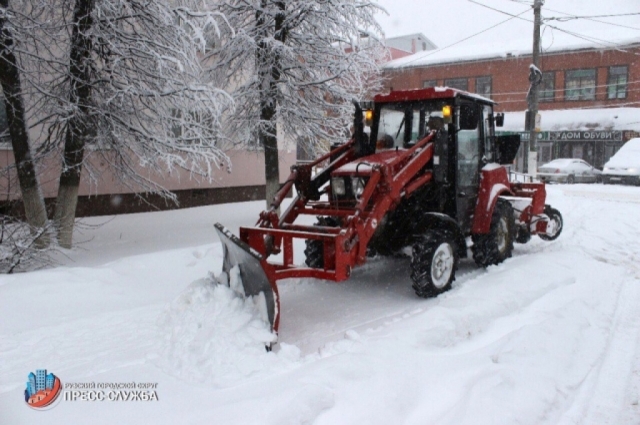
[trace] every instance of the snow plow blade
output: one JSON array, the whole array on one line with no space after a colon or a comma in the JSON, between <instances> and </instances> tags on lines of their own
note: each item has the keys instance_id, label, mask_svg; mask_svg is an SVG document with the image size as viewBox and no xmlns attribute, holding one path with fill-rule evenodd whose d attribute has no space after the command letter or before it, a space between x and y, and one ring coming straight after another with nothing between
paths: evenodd
<instances>
[{"instance_id":1,"label":"snow plow blade","mask_svg":"<svg viewBox=\"0 0 640 425\"><path fill-rule=\"evenodd\" d=\"M266 313L272 330L277 333L279 321L279 303L277 289L275 281L272 282L269 278L263 267L263 259L262 255L248 245L221 224L217 222L214 226L223 245L223 271L230 277L230 271L236 266L238 266L245 297L259 296L263 292L266 305Z\"/></svg>"}]
</instances>

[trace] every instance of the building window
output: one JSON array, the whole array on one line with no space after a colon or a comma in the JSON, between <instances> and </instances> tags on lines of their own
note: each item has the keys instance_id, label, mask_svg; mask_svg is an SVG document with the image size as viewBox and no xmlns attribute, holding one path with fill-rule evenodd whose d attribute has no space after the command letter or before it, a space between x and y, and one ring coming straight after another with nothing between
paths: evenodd
<instances>
[{"instance_id":1,"label":"building window","mask_svg":"<svg viewBox=\"0 0 640 425\"><path fill-rule=\"evenodd\" d=\"M627 72L627 66L615 66L609 68L607 88L608 99L622 99L626 98L627 86Z\"/></svg>"},{"instance_id":2,"label":"building window","mask_svg":"<svg viewBox=\"0 0 640 425\"><path fill-rule=\"evenodd\" d=\"M437 87L437 80L426 80L424 81L423 82L423 88Z\"/></svg>"},{"instance_id":3,"label":"building window","mask_svg":"<svg viewBox=\"0 0 640 425\"><path fill-rule=\"evenodd\" d=\"M541 82L539 90L539 101L543 102L547 102L554 101L555 95L555 72L543 72L542 82Z\"/></svg>"},{"instance_id":4,"label":"building window","mask_svg":"<svg viewBox=\"0 0 640 425\"><path fill-rule=\"evenodd\" d=\"M468 91L468 79L466 78L455 78L453 79L446 79L444 82L447 87L453 88L461 90Z\"/></svg>"},{"instance_id":5,"label":"building window","mask_svg":"<svg viewBox=\"0 0 640 425\"><path fill-rule=\"evenodd\" d=\"M583 69L581 70L576 70L566 71L565 78L565 96L566 100L576 101L577 100L595 100L596 73L596 69Z\"/></svg>"},{"instance_id":6,"label":"building window","mask_svg":"<svg viewBox=\"0 0 640 425\"><path fill-rule=\"evenodd\" d=\"M489 75L484 77L480 77L476 78L476 93L488 98L491 98L492 88L492 79Z\"/></svg>"}]
</instances>

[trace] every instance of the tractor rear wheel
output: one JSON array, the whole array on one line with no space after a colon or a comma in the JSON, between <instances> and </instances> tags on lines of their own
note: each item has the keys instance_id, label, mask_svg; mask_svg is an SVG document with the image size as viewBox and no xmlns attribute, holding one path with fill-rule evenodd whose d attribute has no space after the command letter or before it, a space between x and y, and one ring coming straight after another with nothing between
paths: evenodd
<instances>
[{"instance_id":1,"label":"tractor rear wheel","mask_svg":"<svg viewBox=\"0 0 640 425\"><path fill-rule=\"evenodd\" d=\"M457 267L458 261L457 249L453 235L446 231L442 230L436 230L426 234L422 240L414 244L412 248L411 271L411 278L414 282L412 286L418 296L426 298L436 296L450 289L452 283L455 278L455 271Z\"/></svg>"},{"instance_id":2,"label":"tractor rear wheel","mask_svg":"<svg viewBox=\"0 0 640 425\"><path fill-rule=\"evenodd\" d=\"M473 245L472 247L473 257L477 265L484 267L501 263L512 255L516 229L513 208L509 202L505 200L499 199L495 206L491 221L489 233L485 234L476 234L472 235Z\"/></svg>"},{"instance_id":3,"label":"tractor rear wheel","mask_svg":"<svg viewBox=\"0 0 640 425\"><path fill-rule=\"evenodd\" d=\"M539 236L542 239L546 241L550 241L554 240L558 238L562 230L563 226L563 220L561 215L559 211L553 208L548 205L546 205L544 209L544 213L549 217L549 221L547 224L547 234L540 233Z\"/></svg>"},{"instance_id":4,"label":"tractor rear wheel","mask_svg":"<svg viewBox=\"0 0 640 425\"><path fill-rule=\"evenodd\" d=\"M320 240L312 240L308 239L304 241L306 246L304 251L306 258L305 263L308 267L315 268L324 268L324 243ZM331 227L335 227L339 225L338 220L332 217L319 217L316 226Z\"/></svg>"}]
</instances>

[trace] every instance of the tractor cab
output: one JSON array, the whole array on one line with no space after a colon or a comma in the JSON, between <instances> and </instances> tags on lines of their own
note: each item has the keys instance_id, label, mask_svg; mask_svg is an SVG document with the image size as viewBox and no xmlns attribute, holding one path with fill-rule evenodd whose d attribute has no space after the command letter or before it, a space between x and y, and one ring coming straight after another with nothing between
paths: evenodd
<instances>
[{"instance_id":1,"label":"tractor cab","mask_svg":"<svg viewBox=\"0 0 640 425\"><path fill-rule=\"evenodd\" d=\"M466 233L471 232L473 211L476 205L482 168L490 163L508 164L512 162L519 146L519 140L495 136L495 126L503 124L504 114L494 114L494 102L489 99L455 89L435 87L418 90L398 91L376 96L372 104L364 106L365 125L370 127L370 137L362 139L369 144L361 149L362 156L355 161L363 161L366 157L367 163L377 163L388 155L380 156L383 151L395 150L399 154L433 133L434 153L431 165L436 186L444 196L438 196L441 212L457 220Z\"/></svg>"}]
</instances>

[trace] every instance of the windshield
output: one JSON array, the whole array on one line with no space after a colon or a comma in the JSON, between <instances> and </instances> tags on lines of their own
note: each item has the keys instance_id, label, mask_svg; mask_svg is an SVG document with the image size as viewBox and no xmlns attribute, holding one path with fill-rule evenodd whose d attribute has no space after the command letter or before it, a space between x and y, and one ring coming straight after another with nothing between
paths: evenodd
<instances>
[{"instance_id":1,"label":"windshield","mask_svg":"<svg viewBox=\"0 0 640 425\"><path fill-rule=\"evenodd\" d=\"M446 103L442 101L431 101L433 102L399 103L383 104L380 111L378 124L373 134L376 134L376 150L408 147L421 139L432 130L443 129L447 129L442 113L442 108Z\"/></svg>"}]
</instances>

